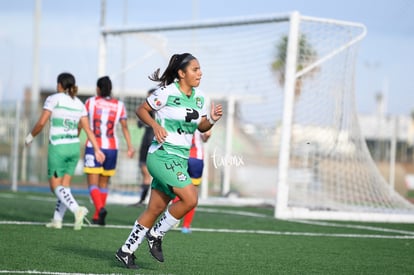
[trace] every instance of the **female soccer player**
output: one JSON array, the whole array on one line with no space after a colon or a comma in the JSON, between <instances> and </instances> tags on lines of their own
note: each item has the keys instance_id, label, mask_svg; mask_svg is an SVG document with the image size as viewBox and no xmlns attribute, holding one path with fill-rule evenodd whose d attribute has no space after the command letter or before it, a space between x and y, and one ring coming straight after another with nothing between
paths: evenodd
<instances>
[{"instance_id":1,"label":"female soccer player","mask_svg":"<svg viewBox=\"0 0 414 275\"><path fill-rule=\"evenodd\" d=\"M105 161L105 156L100 149L94 135L90 129L86 110L84 104L76 97L77 89L74 76L69 73L61 73L57 79L57 93L48 96L44 104L42 114L30 133L25 137L25 144L28 145L32 142L34 137L40 133L49 119L50 121L48 156L48 177L51 190L58 198L52 222L45 225L48 227L60 229L62 226L62 221L67 208L75 215L74 230L80 230L83 224L83 220L88 212L87 208L79 205L71 193L70 184L78 161L80 157L80 148L79 133L81 128L84 129L93 147L93 157L96 161L101 162Z\"/></svg>"},{"instance_id":2,"label":"female soccer player","mask_svg":"<svg viewBox=\"0 0 414 275\"><path fill-rule=\"evenodd\" d=\"M125 106L123 102L116 99L111 96L112 88L112 83L108 75L97 79L97 95L88 99L85 104L89 118L90 126L102 151L105 155L105 161L101 164L94 159L92 144L88 139L85 150L84 163L84 171L87 175L89 193L95 207L95 211L93 217L93 223L104 226L107 213L106 207L106 200L108 193L108 183L111 176L115 175L118 151L118 139L116 133L116 128L119 123L122 127L122 132L128 148L128 157L132 158L135 152L131 140L127 122L127 115Z\"/></svg>"},{"instance_id":3,"label":"female soccer player","mask_svg":"<svg viewBox=\"0 0 414 275\"><path fill-rule=\"evenodd\" d=\"M207 142L211 135L211 130L203 133L199 132L201 131L196 130L193 136L192 141L188 163L188 172L191 178L192 183L197 187L201 184L203 171L204 167L204 143ZM183 221L183 225L181 231L183 233L191 233L191 224L193 220L195 213L195 207L184 216ZM180 199L177 195L173 202L176 202Z\"/></svg>"},{"instance_id":4,"label":"female soccer player","mask_svg":"<svg viewBox=\"0 0 414 275\"><path fill-rule=\"evenodd\" d=\"M194 56L188 53L175 54L171 57L168 65L163 74L159 77L159 68L149 79L159 82L159 88L142 104L137 108L137 115L145 123L152 127L154 131L155 139L149 149L147 160L147 166L153 178L148 206L135 222L131 232L125 242L116 253L116 258L128 268L137 269L134 252L146 237L151 255L160 262L164 261L162 250L162 240L167 231L174 227L182 217L197 205L198 197L197 189L192 183L187 170L188 166L188 159L192 136L197 128L202 132L210 130L216 121L222 117L222 106L211 104L210 115L207 119L207 109L205 96L198 88L202 74L199 62ZM180 197L180 201L173 203L167 208L171 200L177 196ZM149 114L155 110L155 120ZM163 212L162 216L155 225L157 219Z\"/></svg>"}]
</instances>

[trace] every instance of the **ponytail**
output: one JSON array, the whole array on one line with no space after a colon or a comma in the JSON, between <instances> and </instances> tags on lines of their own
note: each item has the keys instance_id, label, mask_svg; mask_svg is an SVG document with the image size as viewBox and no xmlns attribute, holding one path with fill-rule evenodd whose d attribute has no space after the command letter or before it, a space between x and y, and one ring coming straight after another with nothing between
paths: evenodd
<instances>
[{"instance_id":1,"label":"ponytail","mask_svg":"<svg viewBox=\"0 0 414 275\"><path fill-rule=\"evenodd\" d=\"M149 75L149 79L154 81L156 82L160 82L158 86L161 87L166 86L172 83L177 79L179 78L178 73L179 70L185 70L191 60L196 59L194 56L189 53L185 53L181 54L175 54L171 57L168 65L164 72L160 77L159 75L160 71L159 67L150 77Z\"/></svg>"},{"instance_id":2,"label":"ponytail","mask_svg":"<svg viewBox=\"0 0 414 275\"><path fill-rule=\"evenodd\" d=\"M76 82L75 78L72 74L68 73L63 73L59 74L57 79L57 83L61 85L65 92L67 93L73 98L77 95L78 89L77 85L76 87Z\"/></svg>"}]
</instances>

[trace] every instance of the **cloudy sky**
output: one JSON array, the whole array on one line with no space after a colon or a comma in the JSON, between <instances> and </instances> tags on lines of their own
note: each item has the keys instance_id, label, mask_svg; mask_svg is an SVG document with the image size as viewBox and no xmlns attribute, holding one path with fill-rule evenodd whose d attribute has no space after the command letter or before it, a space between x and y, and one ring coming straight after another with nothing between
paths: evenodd
<instances>
[{"instance_id":1,"label":"cloudy sky","mask_svg":"<svg viewBox=\"0 0 414 275\"><path fill-rule=\"evenodd\" d=\"M121 26L126 22L129 26L157 23L168 23L187 21L270 14L281 13L288 13L295 10L304 15L357 22L365 24L369 32L360 47L356 79L356 93L358 112L366 114L375 112L375 95L381 91L385 92L389 114L408 115L414 108L414 83L411 71L414 60L414 1L408 0L387 1L383 0L338 0L334 1L322 0L294 0L290 1L272 0L176 0L172 1L164 0L153 1L135 0L107 0L107 15L106 20L108 26ZM56 75L62 71L83 70L77 77L78 86L93 87L98 73L98 44L101 0L41 0L41 17L39 33L39 80L41 86L53 87ZM25 87L30 87L33 79L33 31L35 0L0 0L0 88L0 100L5 101L21 98Z\"/></svg>"}]
</instances>

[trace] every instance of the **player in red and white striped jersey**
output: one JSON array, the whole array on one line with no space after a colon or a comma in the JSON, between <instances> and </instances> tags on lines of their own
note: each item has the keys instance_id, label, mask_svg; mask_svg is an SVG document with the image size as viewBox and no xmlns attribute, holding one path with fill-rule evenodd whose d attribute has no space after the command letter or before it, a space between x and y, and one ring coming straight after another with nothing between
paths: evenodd
<instances>
[{"instance_id":1,"label":"player in red and white striped jersey","mask_svg":"<svg viewBox=\"0 0 414 275\"><path fill-rule=\"evenodd\" d=\"M115 174L118 150L118 139L116 133L116 128L119 122L122 128L122 131L128 147L128 157L133 158L135 151L132 145L129 131L127 123L127 115L124 103L116 99L111 96L112 87L112 83L108 75L98 79L97 84L97 95L86 100L85 106L88 112L90 126L102 151L103 151L106 157L105 161L102 163L97 162L92 153L92 147L88 139L85 150L84 163L84 171L87 175L90 196L95 206L95 211L93 217L93 223L101 225L105 225L105 218L107 214L106 205L106 200L108 193L108 186L109 178Z\"/></svg>"}]
</instances>

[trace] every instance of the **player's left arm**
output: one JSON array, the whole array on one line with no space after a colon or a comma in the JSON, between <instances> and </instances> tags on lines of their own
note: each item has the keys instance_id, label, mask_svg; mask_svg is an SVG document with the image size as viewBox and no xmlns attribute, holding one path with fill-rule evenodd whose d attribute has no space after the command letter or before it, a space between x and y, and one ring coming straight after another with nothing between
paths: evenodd
<instances>
[{"instance_id":1,"label":"player's left arm","mask_svg":"<svg viewBox=\"0 0 414 275\"><path fill-rule=\"evenodd\" d=\"M85 132L87 136L87 137L92 144L95 153L95 157L98 162L103 163L105 160L105 156L103 152L101 150L96 139L94 134L90 128L89 124L89 120L87 116L82 116L80 119L79 123Z\"/></svg>"},{"instance_id":2,"label":"player's left arm","mask_svg":"<svg viewBox=\"0 0 414 275\"><path fill-rule=\"evenodd\" d=\"M203 133L211 129L216 122L222 117L223 111L222 105L220 104L215 105L213 101L211 104L210 115L210 116L208 119L206 115L202 117L201 121L198 126L198 130Z\"/></svg>"}]
</instances>

